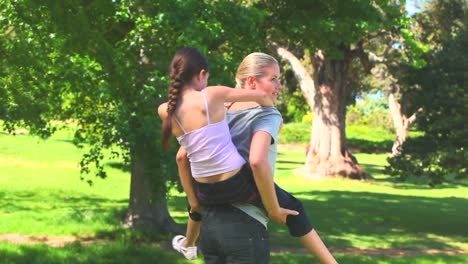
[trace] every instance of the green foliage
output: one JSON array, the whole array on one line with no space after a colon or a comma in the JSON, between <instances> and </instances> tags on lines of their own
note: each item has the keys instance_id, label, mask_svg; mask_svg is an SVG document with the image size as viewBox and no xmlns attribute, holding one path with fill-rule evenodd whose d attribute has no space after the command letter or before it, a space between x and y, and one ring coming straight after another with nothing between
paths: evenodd
<instances>
[{"instance_id":1,"label":"green foliage","mask_svg":"<svg viewBox=\"0 0 468 264\"><path fill-rule=\"evenodd\" d=\"M348 107L346 115L346 124L350 125L353 124L358 124L362 122L360 121L363 115L362 111L358 108L355 106L350 106L352 107Z\"/></svg>"},{"instance_id":2,"label":"green foliage","mask_svg":"<svg viewBox=\"0 0 468 264\"><path fill-rule=\"evenodd\" d=\"M298 123L293 123L283 124L283 126L280 131L278 138L279 142L284 143L282 144L289 143L308 143L310 139L311 123L300 123L296 122Z\"/></svg>"},{"instance_id":3,"label":"green foliage","mask_svg":"<svg viewBox=\"0 0 468 264\"><path fill-rule=\"evenodd\" d=\"M402 180L406 180L423 184L428 184L432 185L447 182L456 182L462 178L467 178L468 170L467 172L468 164L467 160L468 152L463 148L458 148L452 145L446 146L439 146L440 143L434 140L430 140L428 136L410 139L404 145L404 150L402 154L388 159L389 164L386 168L386 173L393 176L397 177Z\"/></svg>"},{"instance_id":4,"label":"green foliage","mask_svg":"<svg viewBox=\"0 0 468 264\"><path fill-rule=\"evenodd\" d=\"M394 138L394 134L385 129L377 127L360 125L353 125L351 126L347 126L347 143L350 148L355 152L366 153L386 153L390 152L393 142Z\"/></svg>"},{"instance_id":5,"label":"green foliage","mask_svg":"<svg viewBox=\"0 0 468 264\"><path fill-rule=\"evenodd\" d=\"M313 113L308 113L304 115L303 116L301 120L302 123L311 123L313 120Z\"/></svg>"},{"instance_id":6,"label":"green foliage","mask_svg":"<svg viewBox=\"0 0 468 264\"><path fill-rule=\"evenodd\" d=\"M389 133L394 131L393 125L387 103L384 97L375 97L367 96L360 100L353 106L348 107L347 111L346 120L346 124L348 125L367 126L375 128L379 128L387 130Z\"/></svg>"},{"instance_id":7,"label":"green foliage","mask_svg":"<svg viewBox=\"0 0 468 264\"><path fill-rule=\"evenodd\" d=\"M152 179L151 186L157 194L166 191L166 180L175 181L177 177L174 159L174 148L168 154L162 151L160 139L161 122L156 114L156 107L166 100L168 81L168 65L177 48L188 46L196 46L206 54L212 67L211 83L233 84L235 67L249 51L260 50L260 42L266 38L255 26L265 15L257 9L244 7L230 1L158 1L149 3L145 1L83 1L67 2L51 0L41 2L25 0L15 1L1 1L0 6L0 77L0 118L8 130L26 126L35 134L48 138L57 128L52 121L72 119L77 125L73 142L80 147L90 144L81 162L83 176L93 172L100 177L106 177L103 162L108 151L133 166L137 161L144 165L144 176Z\"/></svg>"},{"instance_id":8,"label":"green foliage","mask_svg":"<svg viewBox=\"0 0 468 264\"><path fill-rule=\"evenodd\" d=\"M278 110L282 113L283 119L285 123L294 122L300 122L303 116L309 112L310 112L310 107L302 93L301 89L293 71L290 64L284 63L282 66L281 82L282 80L283 89L281 90L279 99L275 105ZM306 48L302 64L309 70L307 71L312 71L311 66L310 59L310 53Z\"/></svg>"},{"instance_id":9,"label":"green foliage","mask_svg":"<svg viewBox=\"0 0 468 264\"><path fill-rule=\"evenodd\" d=\"M466 69L468 48L466 22L466 14L467 6L466 1L434 1L422 15L420 20L427 32L420 36L436 47L441 47L426 56L427 66L421 69L414 69L410 71L412 77L408 81L418 88L415 98L418 104L422 106L423 112L418 118L418 129L424 132L423 137L407 142L403 147L402 155L389 160L390 166L388 170L390 174L406 179L413 177L423 177L421 181L433 184L468 177L468 140L468 130L466 123L468 100L466 96ZM433 39L426 38L429 32L433 33Z\"/></svg>"},{"instance_id":10,"label":"green foliage","mask_svg":"<svg viewBox=\"0 0 468 264\"><path fill-rule=\"evenodd\" d=\"M265 25L272 39L286 45L292 50L303 50L307 47L313 53L318 49L322 49L329 58L343 58L343 48L355 44L373 32L379 32L383 30L394 30L395 26L404 23L404 15L400 10L404 2L396 3L392 1L330 1L326 0L316 1L301 0L297 1L273 0L262 0L257 2L259 7L268 11L268 16L265 21Z\"/></svg>"},{"instance_id":11,"label":"green foliage","mask_svg":"<svg viewBox=\"0 0 468 264\"><path fill-rule=\"evenodd\" d=\"M283 117L283 121L287 123L292 122L300 122L305 114L310 110L310 106L306 103L304 98L300 90L297 87L294 91L289 93L286 89L281 92L281 96L276 105L277 109L281 112Z\"/></svg>"}]
</instances>

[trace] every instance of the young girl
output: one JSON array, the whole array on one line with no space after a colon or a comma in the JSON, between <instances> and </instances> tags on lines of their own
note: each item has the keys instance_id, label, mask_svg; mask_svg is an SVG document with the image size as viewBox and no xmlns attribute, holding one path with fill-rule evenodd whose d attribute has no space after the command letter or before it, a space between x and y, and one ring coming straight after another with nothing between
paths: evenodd
<instances>
[{"instance_id":1,"label":"young girl","mask_svg":"<svg viewBox=\"0 0 468 264\"><path fill-rule=\"evenodd\" d=\"M174 84L170 89L170 95L168 104L159 107L158 112L165 122L163 128L163 137L167 143L170 132L177 136L180 143L186 150L191 167L191 173L196 182L197 198L193 197L193 192L187 186L187 177L183 177L181 172L181 179L188 196L190 204L197 204L192 200L199 198L201 205L208 205L239 202L249 202L261 205L258 194L271 219L277 222L286 222L292 235L301 237L311 234L316 234L311 225L300 202L288 193L273 184L272 171L267 162L267 169L261 164L253 163L255 177L244 159L233 146L225 118L224 101L256 101L260 104L266 105L275 100L281 86L279 79L279 67L275 59L268 65L263 65L264 69L268 76L268 80L262 76L251 76L245 80L241 80L241 86L249 85L252 89L230 89L217 94L220 89L215 87L209 87L201 92L207 81L207 64L202 55L197 52L198 59L190 58L190 62L205 61L197 67L192 64L193 71L185 70L192 73L184 81L192 80L190 85L180 85L178 94L174 90ZM196 257L196 249L194 241L186 241L184 237L176 237L173 242L174 248L183 253L187 258ZM176 81L177 74L173 71L179 63L181 57L189 58L186 54L178 52L171 65L171 78ZM278 112L273 131L277 131L281 122L281 116ZM300 211L299 216L297 211L280 208L280 205ZM317 240L312 240L314 250L317 251ZM264 102L265 97L260 91L267 92L265 96L272 101ZM276 83L276 87L265 85L261 83ZM189 91L195 91L202 95L198 97ZM252 144L258 136L253 134ZM194 227L189 219L189 229ZM200 220L195 217L190 214L192 220ZM194 250L195 254L187 254ZM176 94L183 97L180 100ZM197 111L202 114L195 115ZM195 225L196 230L200 225ZM199 234L195 231L195 237ZM242 83L246 81L251 84Z\"/></svg>"}]
</instances>

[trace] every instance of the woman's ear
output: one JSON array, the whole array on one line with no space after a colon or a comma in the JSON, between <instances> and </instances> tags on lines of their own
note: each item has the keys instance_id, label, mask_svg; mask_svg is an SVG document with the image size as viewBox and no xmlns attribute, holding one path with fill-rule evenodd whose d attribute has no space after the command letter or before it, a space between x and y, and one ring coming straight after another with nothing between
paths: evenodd
<instances>
[{"instance_id":1,"label":"woman's ear","mask_svg":"<svg viewBox=\"0 0 468 264\"><path fill-rule=\"evenodd\" d=\"M245 83L246 83L247 88L250 89L254 89L252 90L256 89L255 79L256 78L252 76L248 76Z\"/></svg>"}]
</instances>

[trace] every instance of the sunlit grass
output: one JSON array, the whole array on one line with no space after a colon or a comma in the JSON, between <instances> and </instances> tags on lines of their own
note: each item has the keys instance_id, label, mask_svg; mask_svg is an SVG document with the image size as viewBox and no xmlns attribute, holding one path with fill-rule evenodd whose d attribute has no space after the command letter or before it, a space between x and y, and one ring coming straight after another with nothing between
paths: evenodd
<instances>
[{"instance_id":1,"label":"sunlit grass","mask_svg":"<svg viewBox=\"0 0 468 264\"><path fill-rule=\"evenodd\" d=\"M340 177L319 181L312 181L294 171L303 166L305 155L305 144L293 149L280 147L275 179L278 184L302 200L310 217L326 244L332 248L432 249L468 248L468 231L465 227L468 216L468 187L446 184L433 187L399 182L383 173L387 154L356 154L357 159L369 175L369 179L360 181L345 179ZM128 173L111 166L107 167L109 177L104 180L95 178L93 187L80 180L78 165L82 152L69 142L70 132L64 131L49 139L43 140L26 135L12 136L0 133L0 234L12 233L26 235L98 236L103 233L126 233L120 222L128 205L130 177ZM118 239L104 244L82 245L76 243L62 248L53 248L44 246L0 244L0 258L8 263L146 263L156 259L161 263L188 263L170 249L168 237L163 237L160 246L137 245L125 239ZM446 256L442 255L405 257L365 256L339 253L337 257L341 263L461 263L468 262L468 256ZM271 223L269 227L271 245L275 247L285 247L302 248L297 239L291 238L284 226ZM171 189L168 204L172 216L178 223L186 223L187 217L185 210L186 202L184 194ZM272 263L298 263L315 262L311 256L291 253L272 253ZM204 263L200 260L191 263Z\"/></svg>"},{"instance_id":2,"label":"sunlit grass","mask_svg":"<svg viewBox=\"0 0 468 264\"><path fill-rule=\"evenodd\" d=\"M382 172L388 154L357 154L356 156L365 170L371 173L371 179L358 181L340 177L318 181L307 180L305 176L290 170L296 167L302 167L306 154L300 150L280 151L276 172L275 181L281 186L303 201L317 229L329 246L368 248L433 248L437 249L450 248L468 248L468 232L463 227L468 217L468 211L463 209L468 205L468 188L461 186L446 184L432 187L398 182ZM275 232L280 231L286 235L277 238L276 243L294 244L300 246L287 236L283 226L273 224L271 229Z\"/></svg>"},{"instance_id":3,"label":"sunlit grass","mask_svg":"<svg viewBox=\"0 0 468 264\"><path fill-rule=\"evenodd\" d=\"M125 209L128 203L129 183L130 178L128 174L116 169L108 168L110 176L108 180L95 179L93 186L80 179L78 163L81 157L81 152L60 134L51 139L45 140L25 135L11 136L0 134L0 198L0 215L3 221L0 221L0 233L16 233L32 235L68 235L72 234L89 235L94 235L97 230L102 231L115 229L119 224L119 216Z\"/></svg>"}]
</instances>

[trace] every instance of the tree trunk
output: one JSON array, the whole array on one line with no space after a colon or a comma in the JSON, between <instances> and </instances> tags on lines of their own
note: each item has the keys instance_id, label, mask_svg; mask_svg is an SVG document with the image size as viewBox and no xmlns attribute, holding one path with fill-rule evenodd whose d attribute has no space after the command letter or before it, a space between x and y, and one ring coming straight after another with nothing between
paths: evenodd
<instances>
[{"instance_id":1,"label":"tree trunk","mask_svg":"<svg viewBox=\"0 0 468 264\"><path fill-rule=\"evenodd\" d=\"M392 148L392 156L396 156L401 153L403 144L406 140L408 136L410 126L416 119L417 114L423 109L419 109L408 118L402 111L401 105L395 97L395 92L399 91L398 87L393 87L388 95L388 103L392 118L395 130L396 136Z\"/></svg>"},{"instance_id":2,"label":"tree trunk","mask_svg":"<svg viewBox=\"0 0 468 264\"><path fill-rule=\"evenodd\" d=\"M349 60L333 60L325 59L320 50L314 57L313 61L314 67L314 81L316 89L315 93L313 111L314 117L310 145L306 161L306 165L310 171L312 178L321 178L339 175L352 178L362 178L364 175L364 171L359 165L356 159L349 151L347 147L345 130L346 100L348 93L346 81L348 70Z\"/></svg>"},{"instance_id":3,"label":"tree trunk","mask_svg":"<svg viewBox=\"0 0 468 264\"><path fill-rule=\"evenodd\" d=\"M161 159L154 159L154 149L161 146L147 143L153 142L153 138L145 133L141 135L136 135L136 139L134 147L130 149L131 157L131 175L129 204L126 216L124 222L125 226L143 231L149 233L159 233L163 232L178 233L185 233L185 228L175 223L168 211L167 205L165 188L151 188L163 183L157 183L154 179L162 178L156 174L162 173ZM145 49L141 48L135 55L140 66L140 71L137 80L136 87L143 87L149 71L149 66L150 61L145 53ZM144 126L140 123L133 123L130 127L139 127Z\"/></svg>"},{"instance_id":4,"label":"tree trunk","mask_svg":"<svg viewBox=\"0 0 468 264\"><path fill-rule=\"evenodd\" d=\"M349 92L346 85L347 61L343 60L338 61L324 60L323 56L320 51L312 61L314 62L314 77L313 79L298 59L290 52L284 48L275 46L277 52L279 56L290 64L298 81L304 96L314 114L311 139L308 149L308 154L306 160L306 177L313 179L318 179L338 175L354 178L363 178L364 172L358 164L356 159L350 153L346 145L345 123L346 107L346 98Z\"/></svg>"},{"instance_id":5,"label":"tree trunk","mask_svg":"<svg viewBox=\"0 0 468 264\"><path fill-rule=\"evenodd\" d=\"M125 226L137 229L149 233L159 233L164 232L177 233L181 233L185 232L184 227L174 222L168 211L165 191L154 195L152 188L153 184L151 180L153 178L148 171L149 166L146 166L145 161L149 160L144 157L145 154L139 153L134 153L132 156L131 167L131 173L130 196L129 205L125 221Z\"/></svg>"}]
</instances>

